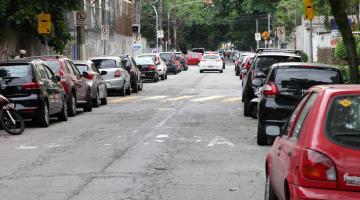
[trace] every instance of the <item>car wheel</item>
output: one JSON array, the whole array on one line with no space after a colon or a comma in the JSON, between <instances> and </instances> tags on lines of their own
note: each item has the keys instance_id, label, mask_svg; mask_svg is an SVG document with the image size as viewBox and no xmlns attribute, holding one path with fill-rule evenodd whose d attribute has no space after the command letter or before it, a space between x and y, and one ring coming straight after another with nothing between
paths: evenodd
<instances>
[{"instance_id":1,"label":"car wheel","mask_svg":"<svg viewBox=\"0 0 360 200\"><path fill-rule=\"evenodd\" d=\"M257 103L251 102L248 104L248 109L247 107L250 116L254 119L257 119Z\"/></svg>"},{"instance_id":2,"label":"car wheel","mask_svg":"<svg viewBox=\"0 0 360 200\"><path fill-rule=\"evenodd\" d=\"M166 74L164 72L162 76L161 75L161 80L165 80Z\"/></svg>"},{"instance_id":3,"label":"car wheel","mask_svg":"<svg viewBox=\"0 0 360 200\"><path fill-rule=\"evenodd\" d=\"M220 73L223 73L223 70L220 70Z\"/></svg>"},{"instance_id":4,"label":"car wheel","mask_svg":"<svg viewBox=\"0 0 360 200\"><path fill-rule=\"evenodd\" d=\"M165 73L165 79L168 79L167 73Z\"/></svg>"},{"instance_id":5,"label":"car wheel","mask_svg":"<svg viewBox=\"0 0 360 200\"><path fill-rule=\"evenodd\" d=\"M178 74L178 69L175 69L174 72L175 75Z\"/></svg>"},{"instance_id":6,"label":"car wheel","mask_svg":"<svg viewBox=\"0 0 360 200\"><path fill-rule=\"evenodd\" d=\"M58 114L58 119L61 121L67 121L68 119L68 109L66 99L64 96L63 101L63 107L62 111Z\"/></svg>"},{"instance_id":7,"label":"car wheel","mask_svg":"<svg viewBox=\"0 0 360 200\"><path fill-rule=\"evenodd\" d=\"M126 94L125 83L124 81L123 86L120 90L120 96L125 96Z\"/></svg>"},{"instance_id":8,"label":"car wheel","mask_svg":"<svg viewBox=\"0 0 360 200\"><path fill-rule=\"evenodd\" d=\"M268 143L268 138L263 127L260 122L259 120L258 122L257 137L257 144L261 146L269 144Z\"/></svg>"},{"instance_id":9,"label":"car wheel","mask_svg":"<svg viewBox=\"0 0 360 200\"><path fill-rule=\"evenodd\" d=\"M250 115L248 111L248 107L249 103L248 99L244 99L243 108L243 112L244 116L249 117L247 116L251 116Z\"/></svg>"},{"instance_id":10,"label":"car wheel","mask_svg":"<svg viewBox=\"0 0 360 200\"><path fill-rule=\"evenodd\" d=\"M240 74L241 73L237 70L235 70L235 76L239 76Z\"/></svg>"},{"instance_id":11,"label":"car wheel","mask_svg":"<svg viewBox=\"0 0 360 200\"><path fill-rule=\"evenodd\" d=\"M48 127L50 124L50 117L48 103L45 101L43 104L43 106L41 110L41 115L38 119L38 122L41 127Z\"/></svg>"},{"instance_id":12,"label":"car wheel","mask_svg":"<svg viewBox=\"0 0 360 200\"><path fill-rule=\"evenodd\" d=\"M131 95L131 84L129 84L129 86L126 90L126 95Z\"/></svg>"},{"instance_id":13,"label":"car wheel","mask_svg":"<svg viewBox=\"0 0 360 200\"><path fill-rule=\"evenodd\" d=\"M93 101L93 107L99 107L101 103L100 94L99 95L99 91L98 89L96 95L95 99L91 100Z\"/></svg>"},{"instance_id":14,"label":"car wheel","mask_svg":"<svg viewBox=\"0 0 360 200\"><path fill-rule=\"evenodd\" d=\"M131 87L133 89L132 92L137 93L138 93L139 89L138 84L138 80L135 80Z\"/></svg>"},{"instance_id":15,"label":"car wheel","mask_svg":"<svg viewBox=\"0 0 360 200\"><path fill-rule=\"evenodd\" d=\"M268 174L266 178L265 193L264 200L278 200L278 199L273 191L271 184L269 175Z\"/></svg>"},{"instance_id":16,"label":"car wheel","mask_svg":"<svg viewBox=\"0 0 360 200\"><path fill-rule=\"evenodd\" d=\"M84 112L91 112L93 107L92 105L92 101L90 93L90 91L89 91L86 104L85 103L84 109L83 107Z\"/></svg>"},{"instance_id":17,"label":"car wheel","mask_svg":"<svg viewBox=\"0 0 360 200\"><path fill-rule=\"evenodd\" d=\"M138 90L141 91L143 90L143 81L141 79L140 82L138 85Z\"/></svg>"}]
</instances>

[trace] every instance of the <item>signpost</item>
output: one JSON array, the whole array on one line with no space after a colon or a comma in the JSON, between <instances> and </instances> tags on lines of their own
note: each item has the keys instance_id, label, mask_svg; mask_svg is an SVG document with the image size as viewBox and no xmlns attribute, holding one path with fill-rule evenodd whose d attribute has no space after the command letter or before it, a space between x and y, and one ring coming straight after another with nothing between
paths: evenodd
<instances>
[{"instance_id":1,"label":"signpost","mask_svg":"<svg viewBox=\"0 0 360 200\"><path fill-rule=\"evenodd\" d=\"M49 14L39 14L38 17L38 33L41 34L47 34L51 33L51 15Z\"/></svg>"},{"instance_id":2,"label":"signpost","mask_svg":"<svg viewBox=\"0 0 360 200\"><path fill-rule=\"evenodd\" d=\"M310 43L310 62L313 62L313 47L312 28L312 21L314 18L314 13L313 4L312 0L304 0L305 15L305 19L309 20L310 22L310 41L309 39Z\"/></svg>"},{"instance_id":3,"label":"signpost","mask_svg":"<svg viewBox=\"0 0 360 200\"><path fill-rule=\"evenodd\" d=\"M256 41L260 41L261 39L261 34L259 33L255 33L255 39Z\"/></svg>"},{"instance_id":4,"label":"signpost","mask_svg":"<svg viewBox=\"0 0 360 200\"><path fill-rule=\"evenodd\" d=\"M270 33L266 31L264 31L261 36L262 36L263 39L266 40L270 37Z\"/></svg>"},{"instance_id":5,"label":"signpost","mask_svg":"<svg viewBox=\"0 0 360 200\"><path fill-rule=\"evenodd\" d=\"M105 40L103 41L109 40L109 26L107 25L101 25L101 40Z\"/></svg>"},{"instance_id":6,"label":"signpost","mask_svg":"<svg viewBox=\"0 0 360 200\"><path fill-rule=\"evenodd\" d=\"M133 34L133 49L140 49L142 48L141 39L141 35L139 34Z\"/></svg>"},{"instance_id":7,"label":"signpost","mask_svg":"<svg viewBox=\"0 0 360 200\"><path fill-rule=\"evenodd\" d=\"M74 12L75 16L75 26L79 27L83 27L87 25L87 15L86 11L76 11Z\"/></svg>"},{"instance_id":8,"label":"signpost","mask_svg":"<svg viewBox=\"0 0 360 200\"><path fill-rule=\"evenodd\" d=\"M164 30L158 30L157 33L157 37L161 39L164 38Z\"/></svg>"}]
</instances>

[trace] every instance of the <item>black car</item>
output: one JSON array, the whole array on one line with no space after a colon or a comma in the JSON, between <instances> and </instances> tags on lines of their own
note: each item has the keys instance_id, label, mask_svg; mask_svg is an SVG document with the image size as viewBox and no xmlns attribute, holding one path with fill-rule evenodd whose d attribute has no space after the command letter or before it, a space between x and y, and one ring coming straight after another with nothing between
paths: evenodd
<instances>
[{"instance_id":1,"label":"black car","mask_svg":"<svg viewBox=\"0 0 360 200\"><path fill-rule=\"evenodd\" d=\"M140 70L142 79L152 80L153 82L157 82L160 80L155 61L150 57L138 57L135 61L136 65Z\"/></svg>"},{"instance_id":2,"label":"black car","mask_svg":"<svg viewBox=\"0 0 360 200\"><path fill-rule=\"evenodd\" d=\"M260 145L267 145L270 138L279 135L282 130L283 132L283 127L289 116L306 91L311 87L316 85L333 84L340 84L344 83L341 71L333 66L311 63L279 63L273 65L265 81L265 85L262 87L258 107L258 118L257 143Z\"/></svg>"},{"instance_id":3,"label":"black car","mask_svg":"<svg viewBox=\"0 0 360 200\"><path fill-rule=\"evenodd\" d=\"M50 122L50 116L54 116L63 121L67 121L68 117L68 111L66 101L66 94L60 82L61 78L58 76L54 75L53 71L41 60L14 60L12 61L0 62L0 76L1 84L0 93L10 100L10 102L14 104L15 109L19 111L24 118L36 120L40 126L45 127L49 126Z\"/></svg>"},{"instance_id":4,"label":"black car","mask_svg":"<svg viewBox=\"0 0 360 200\"><path fill-rule=\"evenodd\" d=\"M254 59L246 75L246 79L244 83L243 89L242 100L244 103L244 116L249 116L250 114L249 105L252 99L257 98L256 91L262 84L257 83L263 83L269 71L271 66L276 63L287 62L302 62L303 60L301 56L297 54L293 53L273 52L265 52L263 53L258 53Z\"/></svg>"},{"instance_id":5,"label":"black car","mask_svg":"<svg viewBox=\"0 0 360 200\"><path fill-rule=\"evenodd\" d=\"M143 83L140 70L136 64L136 63L133 57L128 55L123 55L125 56L120 56L121 59L121 63L123 67L124 68L128 71L130 75L130 79L132 91L133 92L137 93L143 89Z\"/></svg>"}]
</instances>

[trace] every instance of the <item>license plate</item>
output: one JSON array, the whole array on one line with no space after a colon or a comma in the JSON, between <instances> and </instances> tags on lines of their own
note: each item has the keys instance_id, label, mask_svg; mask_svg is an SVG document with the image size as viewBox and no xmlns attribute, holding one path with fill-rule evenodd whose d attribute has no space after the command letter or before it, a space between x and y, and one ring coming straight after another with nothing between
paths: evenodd
<instances>
[{"instance_id":1,"label":"license plate","mask_svg":"<svg viewBox=\"0 0 360 200\"><path fill-rule=\"evenodd\" d=\"M209 68L213 68L213 66L209 66Z\"/></svg>"},{"instance_id":2,"label":"license plate","mask_svg":"<svg viewBox=\"0 0 360 200\"><path fill-rule=\"evenodd\" d=\"M109 88L111 87L110 83L106 83L106 87Z\"/></svg>"}]
</instances>

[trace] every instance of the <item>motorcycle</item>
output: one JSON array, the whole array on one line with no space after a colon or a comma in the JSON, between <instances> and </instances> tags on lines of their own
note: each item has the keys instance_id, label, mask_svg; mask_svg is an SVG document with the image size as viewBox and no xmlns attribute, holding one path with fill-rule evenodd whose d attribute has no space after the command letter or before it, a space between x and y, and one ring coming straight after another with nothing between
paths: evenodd
<instances>
[{"instance_id":1,"label":"motorcycle","mask_svg":"<svg viewBox=\"0 0 360 200\"><path fill-rule=\"evenodd\" d=\"M9 101L7 98L0 94L0 124L3 129L8 133L12 135L19 135L23 133L25 126L24 120L17 110L15 110L13 106Z\"/></svg>"}]
</instances>

